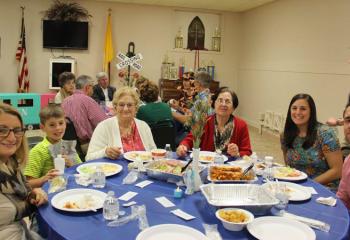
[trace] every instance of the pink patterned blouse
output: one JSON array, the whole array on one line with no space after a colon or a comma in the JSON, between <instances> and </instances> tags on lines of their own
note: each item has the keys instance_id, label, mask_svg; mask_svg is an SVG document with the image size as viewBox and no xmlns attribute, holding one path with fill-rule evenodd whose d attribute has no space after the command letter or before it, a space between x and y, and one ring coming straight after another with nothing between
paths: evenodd
<instances>
[{"instance_id":1,"label":"pink patterned blouse","mask_svg":"<svg viewBox=\"0 0 350 240\"><path fill-rule=\"evenodd\" d=\"M140 135L136 126L135 122L133 121L132 125L132 129L131 134L126 136L122 136L121 138L123 149L124 152L135 151L144 151L145 149L142 142Z\"/></svg>"}]
</instances>

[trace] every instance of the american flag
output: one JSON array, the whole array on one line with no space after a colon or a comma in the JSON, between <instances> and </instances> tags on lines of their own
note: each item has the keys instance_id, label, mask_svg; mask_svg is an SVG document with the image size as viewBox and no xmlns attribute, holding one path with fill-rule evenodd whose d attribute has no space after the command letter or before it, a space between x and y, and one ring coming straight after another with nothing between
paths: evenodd
<instances>
[{"instance_id":1,"label":"american flag","mask_svg":"<svg viewBox=\"0 0 350 240\"><path fill-rule=\"evenodd\" d=\"M28 66L28 65L26 53L25 30L24 19L23 13L22 15L22 20L21 31L20 40L19 40L17 49L16 54L16 59L19 63L18 68L18 88L17 92L21 93L22 92L28 92L29 90Z\"/></svg>"}]
</instances>

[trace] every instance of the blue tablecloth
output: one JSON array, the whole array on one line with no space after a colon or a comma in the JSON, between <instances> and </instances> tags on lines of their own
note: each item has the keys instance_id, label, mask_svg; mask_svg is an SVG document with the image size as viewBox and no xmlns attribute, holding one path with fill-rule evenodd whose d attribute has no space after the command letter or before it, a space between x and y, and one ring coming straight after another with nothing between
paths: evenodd
<instances>
[{"instance_id":1,"label":"blue tablecloth","mask_svg":"<svg viewBox=\"0 0 350 240\"><path fill-rule=\"evenodd\" d=\"M123 171L114 176L108 177L106 186L102 191L106 192L112 189L118 197L129 191L133 191L139 193L132 199L139 204L145 204L147 209L147 215L150 226L169 223L174 224L180 224L192 227L204 233L204 229L201 223L218 224L219 231L223 239L256 239L245 229L239 232L232 232L225 230L220 222L215 216L216 208L209 205L203 195L199 192L193 195L178 199L173 199L173 192L176 186L172 184L155 180L152 184L142 189L133 185L122 185L122 180L128 174L127 167L128 161L124 160L112 161L123 166ZM71 240L82 239L82 240L109 239L134 240L139 232L137 221L133 221L120 227L108 227L102 215L102 209L97 212L77 213L65 212L54 209L50 203L39 208L39 225L49 239L67 239ZM326 206L315 202L315 198L322 197L334 196L334 194L321 185L310 180L301 183L302 185L314 187L318 193L317 195L312 195L312 199L304 202L291 202L288 207L288 211L299 215L324 221L331 225L331 231L327 233L315 230L317 240L335 239L348 239L349 217L347 209L339 199L335 207ZM196 218L190 221L183 220L170 213L170 211L178 208L196 217ZM165 196L174 203L177 207L169 208L164 208L154 199L160 196ZM74 177L70 177L67 189L83 187L75 183ZM67 175L75 173L76 166L66 170ZM126 208L120 207L129 214L131 208ZM107 159L101 159L95 161L112 162ZM54 195L55 194L49 194L49 202ZM125 203L120 200L120 204Z\"/></svg>"}]
</instances>

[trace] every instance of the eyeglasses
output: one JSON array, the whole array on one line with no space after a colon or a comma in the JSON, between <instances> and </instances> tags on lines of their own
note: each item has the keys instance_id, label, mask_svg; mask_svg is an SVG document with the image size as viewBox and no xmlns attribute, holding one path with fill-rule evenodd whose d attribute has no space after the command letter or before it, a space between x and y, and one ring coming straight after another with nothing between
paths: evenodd
<instances>
[{"instance_id":1,"label":"eyeglasses","mask_svg":"<svg viewBox=\"0 0 350 240\"><path fill-rule=\"evenodd\" d=\"M131 103L119 103L118 102L117 107L122 109L126 106L128 109L131 108L135 106L135 104Z\"/></svg>"},{"instance_id":2,"label":"eyeglasses","mask_svg":"<svg viewBox=\"0 0 350 240\"><path fill-rule=\"evenodd\" d=\"M0 127L0 137L4 138L8 137L11 131L14 133L15 137L22 137L25 133L26 129L24 128L19 127L11 129L6 127Z\"/></svg>"},{"instance_id":3,"label":"eyeglasses","mask_svg":"<svg viewBox=\"0 0 350 240\"><path fill-rule=\"evenodd\" d=\"M218 98L216 101L221 104L229 105L232 104L232 101L228 99L226 99Z\"/></svg>"}]
</instances>

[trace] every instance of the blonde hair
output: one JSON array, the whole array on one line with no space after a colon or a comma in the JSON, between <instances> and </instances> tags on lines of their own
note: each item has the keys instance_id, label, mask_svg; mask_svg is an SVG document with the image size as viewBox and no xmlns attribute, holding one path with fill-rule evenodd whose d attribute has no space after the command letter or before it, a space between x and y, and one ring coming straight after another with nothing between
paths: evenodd
<instances>
[{"instance_id":1,"label":"blonde hair","mask_svg":"<svg viewBox=\"0 0 350 240\"><path fill-rule=\"evenodd\" d=\"M112 102L114 106L118 106L117 105L121 97L126 96L131 96L134 100L136 108L138 108L140 101L139 95L137 93L135 89L127 86L126 86L119 88L115 93L113 97L113 98Z\"/></svg>"},{"instance_id":2,"label":"blonde hair","mask_svg":"<svg viewBox=\"0 0 350 240\"><path fill-rule=\"evenodd\" d=\"M28 155L28 145L27 140L25 136L23 136L22 139L21 144L14 154L15 159L18 163L21 168L24 167L27 161ZM9 114L14 116L18 118L20 121L22 129L24 126L22 118L18 111L16 109L9 105L8 104L0 103L0 115L6 113L4 114Z\"/></svg>"}]
</instances>

